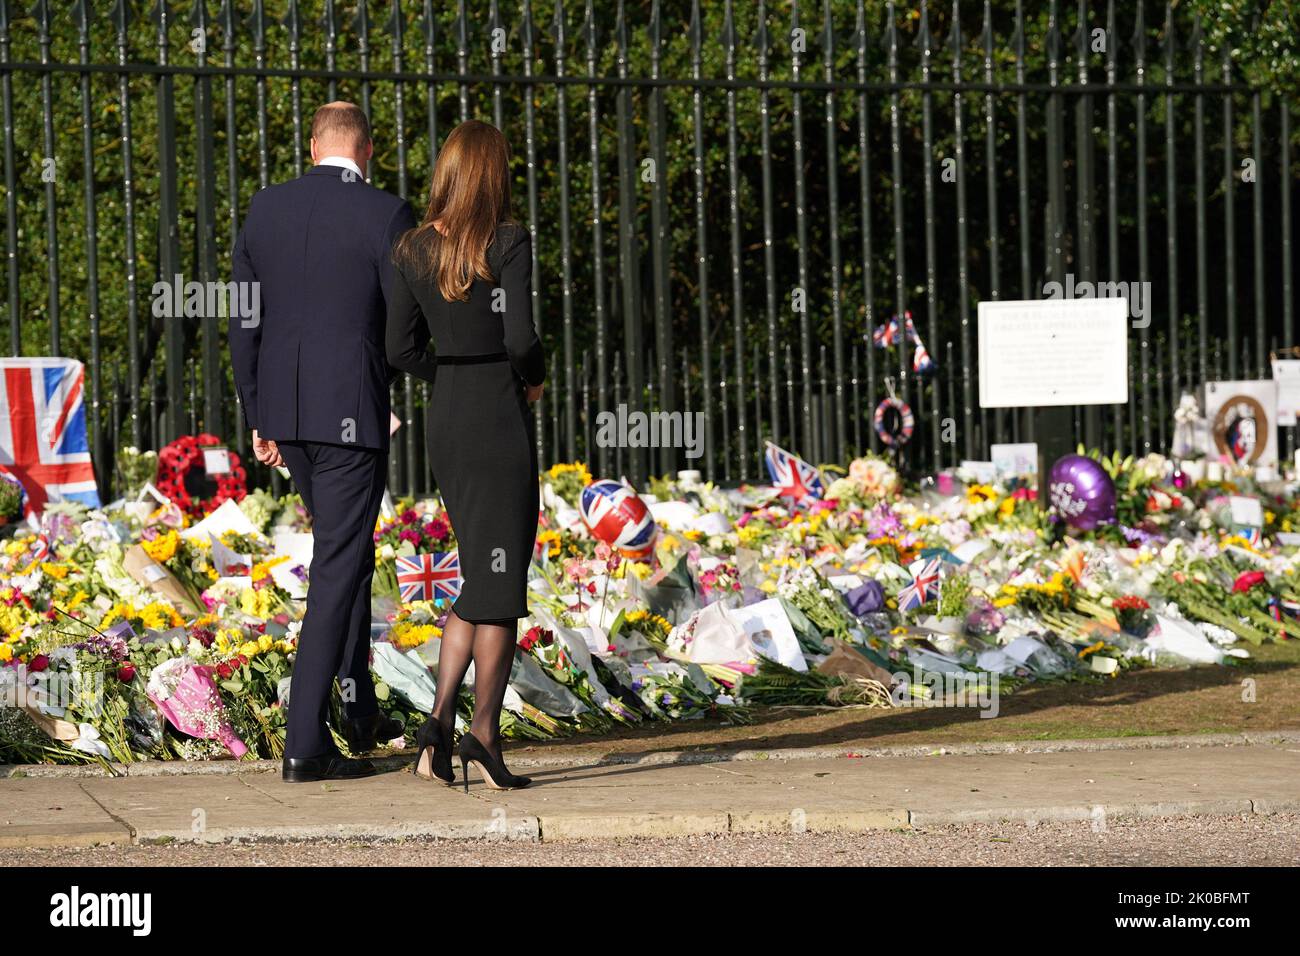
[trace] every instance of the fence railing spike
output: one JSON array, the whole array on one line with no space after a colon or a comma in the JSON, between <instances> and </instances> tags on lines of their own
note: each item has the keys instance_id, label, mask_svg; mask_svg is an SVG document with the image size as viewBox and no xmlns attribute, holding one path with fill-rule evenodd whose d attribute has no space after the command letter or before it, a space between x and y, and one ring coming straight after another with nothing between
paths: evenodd
<instances>
[{"instance_id":1,"label":"fence railing spike","mask_svg":"<svg viewBox=\"0 0 1300 956\"><path fill-rule=\"evenodd\" d=\"M69 11L70 16L78 31L78 42L83 45L89 42L89 31L93 16L93 11L90 6L88 0L74 0Z\"/></svg>"}]
</instances>

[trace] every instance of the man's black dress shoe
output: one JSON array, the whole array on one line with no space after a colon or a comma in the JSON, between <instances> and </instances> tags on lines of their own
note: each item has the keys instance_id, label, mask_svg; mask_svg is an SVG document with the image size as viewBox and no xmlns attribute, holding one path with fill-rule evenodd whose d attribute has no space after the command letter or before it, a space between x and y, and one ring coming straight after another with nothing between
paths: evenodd
<instances>
[{"instance_id":1,"label":"man's black dress shoe","mask_svg":"<svg viewBox=\"0 0 1300 956\"><path fill-rule=\"evenodd\" d=\"M282 766L282 778L284 782L308 782L339 779L352 779L370 776L376 773L376 768L369 760L349 758L331 754L312 758L284 758Z\"/></svg>"},{"instance_id":2,"label":"man's black dress shoe","mask_svg":"<svg viewBox=\"0 0 1300 956\"><path fill-rule=\"evenodd\" d=\"M340 730L352 753L362 753L375 749L377 742L391 740L403 734L404 730L402 723L396 719L385 716L379 711L374 714L361 718L342 718Z\"/></svg>"}]
</instances>

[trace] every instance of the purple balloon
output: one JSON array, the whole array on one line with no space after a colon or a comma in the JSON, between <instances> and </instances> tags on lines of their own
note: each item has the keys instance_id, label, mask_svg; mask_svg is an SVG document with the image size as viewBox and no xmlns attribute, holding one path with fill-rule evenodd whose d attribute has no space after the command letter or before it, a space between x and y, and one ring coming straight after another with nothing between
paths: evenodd
<instances>
[{"instance_id":1,"label":"purple balloon","mask_svg":"<svg viewBox=\"0 0 1300 956\"><path fill-rule=\"evenodd\" d=\"M1102 524L1113 522L1116 515L1116 494L1113 482L1100 463L1089 457L1072 454L1060 458L1051 469L1049 486L1050 502L1053 509L1062 519L1081 530L1091 530Z\"/></svg>"}]
</instances>

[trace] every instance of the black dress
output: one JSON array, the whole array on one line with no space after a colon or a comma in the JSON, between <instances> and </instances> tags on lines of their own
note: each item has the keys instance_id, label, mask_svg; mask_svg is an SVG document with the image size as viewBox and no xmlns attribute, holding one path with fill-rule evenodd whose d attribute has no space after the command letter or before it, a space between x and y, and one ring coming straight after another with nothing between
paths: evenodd
<instances>
[{"instance_id":1,"label":"black dress","mask_svg":"<svg viewBox=\"0 0 1300 956\"><path fill-rule=\"evenodd\" d=\"M531 243L528 231L514 224L502 224L487 255L496 282L474 281L466 301L447 302L440 293L435 276L421 276L411 264L399 260L388 297L387 356L391 366L433 383L427 426L429 461L456 537L463 584L453 608L462 620L478 623L516 619L527 615L526 582L538 525L538 465L531 411L525 397L525 384L542 385L545 371L544 353L531 318ZM428 354L430 339L436 355Z\"/></svg>"}]
</instances>

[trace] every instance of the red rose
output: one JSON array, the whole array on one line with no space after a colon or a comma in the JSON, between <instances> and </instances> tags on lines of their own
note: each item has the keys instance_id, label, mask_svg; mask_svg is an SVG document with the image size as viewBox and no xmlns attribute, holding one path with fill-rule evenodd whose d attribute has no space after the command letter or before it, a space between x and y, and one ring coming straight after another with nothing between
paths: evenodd
<instances>
[{"instance_id":1,"label":"red rose","mask_svg":"<svg viewBox=\"0 0 1300 956\"><path fill-rule=\"evenodd\" d=\"M217 674L223 679L229 679L232 675L233 671L228 663L222 662L217 667Z\"/></svg>"},{"instance_id":2,"label":"red rose","mask_svg":"<svg viewBox=\"0 0 1300 956\"><path fill-rule=\"evenodd\" d=\"M525 651L531 650L537 643L541 635L541 628L536 625L528 629L518 643L521 648Z\"/></svg>"},{"instance_id":3,"label":"red rose","mask_svg":"<svg viewBox=\"0 0 1300 956\"><path fill-rule=\"evenodd\" d=\"M116 675L120 682L124 683L129 683L135 678L136 672L134 665L128 662L119 667Z\"/></svg>"},{"instance_id":4,"label":"red rose","mask_svg":"<svg viewBox=\"0 0 1300 956\"><path fill-rule=\"evenodd\" d=\"M1259 570L1244 572L1238 576L1233 586L1233 593L1243 593L1248 591L1255 586L1264 582L1266 577L1265 572Z\"/></svg>"},{"instance_id":5,"label":"red rose","mask_svg":"<svg viewBox=\"0 0 1300 956\"><path fill-rule=\"evenodd\" d=\"M40 654L31 659L27 665L28 672L41 672L47 670L49 665L49 657L44 654Z\"/></svg>"}]
</instances>

